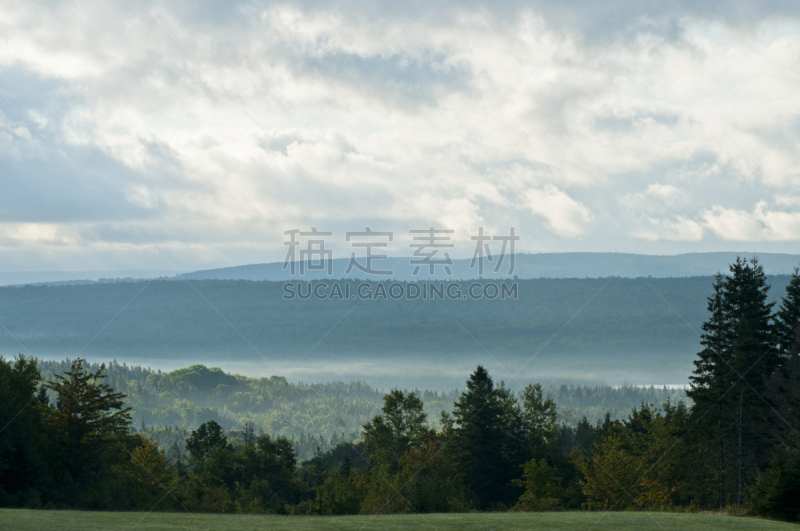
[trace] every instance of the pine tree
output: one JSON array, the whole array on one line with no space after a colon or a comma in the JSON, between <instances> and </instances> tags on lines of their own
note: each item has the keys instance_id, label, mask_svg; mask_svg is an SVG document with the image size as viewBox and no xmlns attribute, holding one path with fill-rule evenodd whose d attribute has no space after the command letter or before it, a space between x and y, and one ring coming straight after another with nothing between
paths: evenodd
<instances>
[{"instance_id":1,"label":"pine tree","mask_svg":"<svg viewBox=\"0 0 800 531\"><path fill-rule=\"evenodd\" d=\"M246 422L244 426L243 435L243 441L245 445L250 445L254 443L255 439L255 430L253 422Z\"/></svg>"},{"instance_id":2,"label":"pine tree","mask_svg":"<svg viewBox=\"0 0 800 531\"><path fill-rule=\"evenodd\" d=\"M690 378L690 389L687 394L699 408L703 409L717 402L721 396L726 390L730 371L728 367L730 355L730 340L732 332L729 321L729 317L725 304L726 277L718 273L715 277L713 288L714 292L708 299L708 310L711 315L709 319L702 324L701 344L704 348L698 355L698 359L694 361L695 370Z\"/></svg>"},{"instance_id":3,"label":"pine tree","mask_svg":"<svg viewBox=\"0 0 800 531\"><path fill-rule=\"evenodd\" d=\"M15 360L7 360L0 356L0 500L0 504L11 504L13 499L8 497L32 488L42 489L42 483L47 474L47 466L44 458L47 439L50 434L42 418L43 405L37 398L37 390L41 377L36 360L20 354Z\"/></svg>"},{"instance_id":4,"label":"pine tree","mask_svg":"<svg viewBox=\"0 0 800 531\"><path fill-rule=\"evenodd\" d=\"M696 368L691 378L691 388L686 394L695 402L691 412L699 427L696 439L699 452L710 457L712 448L717 447L713 465L707 463L709 467L716 470L719 506L730 501L729 488L732 477L735 481L736 503L741 504L745 486L755 471L767 458L768 445L763 436L763 423L766 413L763 396L766 381L780 364L781 358L775 346L771 310L773 303L767 302L769 288L763 269L755 258L750 260L738 258L730 267L730 276L717 276L714 285L714 292L709 299L710 319L704 323L701 343L704 347L695 362Z\"/></svg>"},{"instance_id":5,"label":"pine tree","mask_svg":"<svg viewBox=\"0 0 800 531\"><path fill-rule=\"evenodd\" d=\"M344 478L349 478L352 470L352 458L351 460L349 449L340 465L339 470L340 475Z\"/></svg>"},{"instance_id":6,"label":"pine tree","mask_svg":"<svg viewBox=\"0 0 800 531\"><path fill-rule=\"evenodd\" d=\"M731 309L735 317L733 330L734 334L732 366L738 378L735 387L737 403L737 505L741 505L746 481L749 475L756 467L767 462L767 446L763 432L763 420L768 412L763 398L766 381L780 365L780 355L775 347L771 308L775 304L767 302L769 289L763 269L753 257L748 268L746 260L734 264L732 280Z\"/></svg>"},{"instance_id":7,"label":"pine tree","mask_svg":"<svg viewBox=\"0 0 800 531\"><path fill-rule=\"evenodd\" d=\"M795 268L788 285L775 319L776 339L781 357L785 360L789 355L796 337L800 323L800 268Z\"/></svg>"},{"instance_id":8,"label":"pine tree","mask_svg":"<svg viewBox=\"0 0 800 531\"><path fill-rule=\"evenodd\" d=\"M320 450L319 446L317 446L314 456L310 461L305 474L305 480L310 486L315 487L322 485L325 481L326 477L326 469Z\"/></svg>"},{"instance_id":9,"label":"pine tree","mask_svg":"<svg viewBox=\"0 0 800 531\"><path fill-rule=\"evenodd\" d=\"M694 456L714 456L713 462L705 464L714 471L716 478L717 502L721 510L726 504L726 443L730 438L731 425L728 417L722 413L727 409L722 402L727 396L730 390L732 373L730 366L732 328L726 298L727 277L718 273L713 284L713 293L708 299L709 319L702 324L701 345L704 347L694 362L696 368L690 379L690 388L686 394L693 402L692 414L697 420L697 429L693 434L692 442L696 449Z\"/></svg>"},{"instance_id":10,"label":"pine tree","mask_svg":"<svg viewBox=\"0 0 800 531\"><path fill-rule=\"evenodd\" d=\"M529 454L526 459L536 458L541 459L548 454L555 453L555 444L557 440L558 416L555 402L550 398L544 398L541 385L537 384L526 386L521 393L522 409L523 437Z\"/></svg>"},{"instance_id":11,"label":"pine tree","mask_svg":"<svg viewBox=\"0 0 800 531\"><path fill-rule=\"evenodd\" d=\"M94 472L108 468L104 454L114 448L119 440L127 434L131 425L130 407L125 407L124 401L125 395L113 391L108 384L103 383L105 367L103 364L95 373L84 369L84 360L80 358L71 363L71 369L63 375L55 375L55 381L48 383L47 387L55 392L57 408L49 408L51 422L61 436L60 444L65 454L66 469L74 480L86 479Z\"/></svg>"},{"instance_id":12,"label":"pine tree","mask_svg":"<svg viewBox=\"0 0 800 531\"><path fill-rule=\"evenodd\" d=\"M44 406L49 406L49 399L47 393L47 388L43 383L39 388L37 395L37 401Z\"/></svg>"},{"instance_id":13,"label":"pine tree","mask_svg":"<svg viewBox=\"0 0 800 531\"><path fill-rule=\"evenodd\" d=\"M453 416L456 425L454 445L460 470L464 473L466 484L478 501L479 508L486 509L506 500L506 487L512 478L509 473L512 465L508 460L506 443L509 435L504 424L505 413L503 401L489 374L482 366L478 366L467 382L467 389L454 404Z\"/></svg>"}]
</instances>

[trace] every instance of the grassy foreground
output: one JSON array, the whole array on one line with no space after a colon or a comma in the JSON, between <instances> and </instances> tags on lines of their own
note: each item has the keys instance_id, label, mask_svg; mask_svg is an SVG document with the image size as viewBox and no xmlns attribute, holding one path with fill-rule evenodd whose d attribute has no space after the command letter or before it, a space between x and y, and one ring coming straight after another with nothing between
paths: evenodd
<instances>
[{"instance_id":1,"label":"grassy foreground","mask_svg":"<svg viewBox=\"0 0 800 531\"><path fill-rule=\"evenodd\" d=\"M687 529L727 530L800 529L797 525L752 518L744 518L705 514L646 513L639 512L611 513L590 512L445 514L332 517L235 515L221 515L178 513L128 513L28 510L0 509L0 529L19 530L43 530L84 531L98 529L177 530L317 530L389 530L410 529L461 530L465 529L486 530L569 529L578 528L600 530L633 529L644 530Z\"/></svg>"}]
</instances>

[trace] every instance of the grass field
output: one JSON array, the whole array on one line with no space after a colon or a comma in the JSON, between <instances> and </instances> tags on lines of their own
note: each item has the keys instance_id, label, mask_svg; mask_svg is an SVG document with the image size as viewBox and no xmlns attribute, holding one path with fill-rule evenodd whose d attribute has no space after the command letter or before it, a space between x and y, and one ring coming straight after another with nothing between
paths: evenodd
<instances>
[{"instance_id":1,"label":"grass field","mask_svg":"<svg viewBox=\"0 0 800 531\"><path fill-rule=\"evenodd\" d=\"M708 514L643 513L639 512L613 513L587 512L541 513L434 514L428 515L329 517L188 514L172 513L119 513L64 511L7 510L0 510L0 529L9 530L85 531L99 529L178 530L202 531L207 530L361 530L365 531L410 529L461 530L467 529L488 530L571 529L615 530L619 529L658 530L676 529L735 530L800 529L797 525L752 518L730 517Z\"/></svg>"}]
</instances>

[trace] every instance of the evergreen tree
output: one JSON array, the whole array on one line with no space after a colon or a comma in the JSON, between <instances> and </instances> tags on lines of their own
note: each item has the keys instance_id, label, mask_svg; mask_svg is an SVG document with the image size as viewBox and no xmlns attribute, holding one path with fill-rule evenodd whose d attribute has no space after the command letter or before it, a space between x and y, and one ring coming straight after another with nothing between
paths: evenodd
<instances>
[{"instance_id":1,"label":"evergreen tree","mask_svg":"<svg viewBox=\"0 0 800 531\"><path fill-rule=\"evenodd\" d=\"M768 462L767 444L763 433L765 416L768 412L763 398L766 380L780 366L780 356L774 344L771 309L774 304L767 302L769 288L762 268L754 257L749 264L744 260L735 262L732 268L731 285L729 292L731 310L733 317L732 367L736 374L735 393L737 422L736 463L736 504L742 505L745 483L756 468Z\"/></svg>"},{"instance_id":2,"label":"evergreen tree","mask_svg":"<svg viewBox=\"0 0 800 531\"><path fill-rule=\"evenodd\" d=\"M796 521L800 518L800 333L796 333L781 370L775 372L768 382L766 396L774 410L776 420L769 425L768 432L772 445L775 449L775 458L766 470L759 476L755 486L750 508L757 514L770 517Z\"/></svg>"},{"instance_id":3,"label":"evergreen tree","mask_svg":"<svg viewBox=\"0 0 800 531\"><path fill-rule=\"evenodd\" d=\"M352 460L350 456L349 451L345 456L339 467L339 474L344 478L349 478L352 470Z\"/></svg>"},{"instance_id":4,"label":"evergreen tree","mask_svg":"<svg viewBox=\"0 0 800 531\"><path fill-rule=\"evenodd\" d=\"M243 437L243 441L246 446L252 444L255 440L255 428L253 422L246 422L244 426Z\"/></svg>"},{"instance_id":5,"label":"evergreen tree","mask_svg":"<svg viewBox=\"0 0 800 531\"><path fill-rule=\"evenodd\" d=\"M795 269L787 286L785 295L782 299L779 309L776 314L775 319L776 339L779 351L784 359L788 357L794 343L800 323L800 267Z\"/></svg>"},{"instance_id":6,"label":"evergreen tree","mask_svg":"<svg viewBox=\"0 0 800 531\"><path fill-rule=\"evenodd\" d=\"M713 285L713 293L708 299L709 319L702 324L702 331L700 344L704 347L698 355L698 359L694 361L695 369L690 378L690 390L686 393L701 410L716 403L727 390L730 373L730 344L732 332L725 300L726 277L718 272Z\"/></svg>"},{"instance_id":7,"label":"evergreen tree","mask_svg":"<svg viewBox=\"0 0 800 531\"><path fill-rule=\"evenodd\" d=\"M0 506L14 505L21 501L18 497L30 489L41 489L46 475L45 449L47 436L42 417L43 404L37 400L37 386L40 380L40 374L35 359L26 357L20 354L14 361L8 361L0 357Z\"/></svg>"},{"instance_id":8,"label":"evergreen tree","mask_svg":"<svg viewBox=\"0 0 800 531\"><path fill-rule=\"evenodd\" d=\"M49 398L47 392L47 388L43 383L39 388L37 395L37 399L39 403L45 406L49 405Z\"/></svg>"},{"instance_id":9,"label":"evergreen tree","mask_svg":"<svg viewBox=\"0 0 800 531\"><path fill-rule=\"evenodd\" d=\"M526 460L533 458L541 459L550 454L556 453L556 449L558 425L558 418L556 404L551 398L544 398L542 387L539 383L526 386L521 393L523 436L528 454Z\"/></svg>"},{"instance_id":10,"label":"evergreen tree","mask_svg":"<svg viewBox=\"0 0 800 531\"><path fill-rule=\"evenodd\" d=\"M693 458L714 456L713 460L708 459L702 463L702 468L713 472L715 479L717 504L721 510L727 502L727 484L726 480L727 462L726 441L729 445L732 434L732 426L729 416L723 414L727 409L722 401L730 392L732 373L730 366L732 328L726 298L727 278L718 272L713 285L713 293L708 299L709 319L702 324L701 345L704 347L694 362L696 368L690 379L690 388L686 394L694 403L692 414L697 421L697 430L690 434L693 451L686 453ZM705 479L701 475L697 482L705 484Z\"/></svg>"},{"instance_id":11,"label":"evergreen tree","mask_svg":"<svg viewBox=\"0 0 800 531\"><path fill-rule=\"evenodd\" d=\"M705 457L705 468L715 471L718 503L720 507L732 502L741 504L745 485L768 457L767 446L763 433L763 423L766 413L763 396L767 379L780 364L780 356L774 344L775 340L771 320L772 303L767 302L769 288L763 269L755 258L750 260L738 258L730 267L730 276L717 275L708 306L711 316L702 326L701 343L704 347L695 363L696 368L690 379L691 389L686 393L693 401L692 416L698 426L693 438L697 448L697 454Z\"/></svg>"},{"instance_id":12,"label":"evergreen tree","mask_svg":"<svg viewBox=\"0 0 800 531\"><path fill-rule=\"evenodd\" d=\"M304 478L307 484L312 487L316 487L322 485L326 479L327 471L318 446L315 455L310 461L309 465L306 469L305 476Z\"/></svg>"},{"instance_id":13,"label":"evergreen tree","mask_svg":"<svg viewBox=\"0 0 800 531\"><path fill-rule=\"evenodd\" d=\"M511 434L508 428L506 403L503 399L503 393L498 391L487 371L479 365L467 380L467 388L454 404L453 417L456 425L453 442L460 470L464 473L466 485L477 499L479 508L486 509L508 501L506 488L512 479L510 468L520 463L512 463L507 454L508 450L507 443Z\"/></svg>"},{"instance_id":14,"label":"evergreen tree","mask_svg":"<svg viewBox=\"0 0 800 531\"><path fill-rule=\"evenodd\" d=\"M57 407L49 409L51 423L59 434L59 444L65 455L65 466L72 480L78 481L86 479L99 471L108 469L108 452L121 449L118 444L128 432L131 425L130 408L124 405L125 394L115 392L102 380L106 377L104 364L95 373L84 369L84 360L80 358L71 363L71 369L63 375L55 375L55 380L46 385L55 392Z\"/></svg>"}]
</instances>

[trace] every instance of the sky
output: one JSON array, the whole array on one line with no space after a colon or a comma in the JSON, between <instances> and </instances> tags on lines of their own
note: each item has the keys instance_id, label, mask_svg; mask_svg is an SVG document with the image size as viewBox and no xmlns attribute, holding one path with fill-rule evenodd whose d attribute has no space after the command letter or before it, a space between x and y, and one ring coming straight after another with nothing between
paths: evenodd
<instances>
[{"instance_id":1,"label":"sky","mask_svg":"<svg viewBox=\"0 0 800 531\"><path fill-rule=\"evenodd\" d=\"M361 2L232 2L191 0L170 2L4 2L0 12L0 271L155 269L171 272L283 260L287 251L285 230L318 228L335 256L347 257L353 249L345 233L366 228L393 233L385 251L398 255L413 253L413 229L450 229L453 257L471 257L479 227L488 235L519 234L516 252L608 251L659 254L708 251L800 252L800 2L691 1Z\"/></svg>"}]
</instances>

